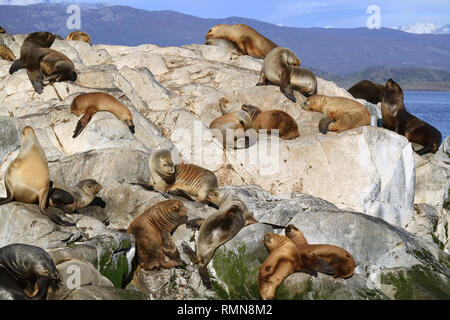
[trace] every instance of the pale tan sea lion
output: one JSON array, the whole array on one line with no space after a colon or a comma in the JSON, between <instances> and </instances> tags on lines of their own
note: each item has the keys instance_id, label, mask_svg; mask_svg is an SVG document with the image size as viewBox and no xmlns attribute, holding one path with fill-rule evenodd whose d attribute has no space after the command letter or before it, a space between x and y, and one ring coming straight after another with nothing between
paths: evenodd
<instances>
[{"instance_id":1,"label":"pale tan sea lion","mask_svg":"<svg viewBox=\"0 0 450 320\"><path fill-rule=\"evenodd\" d=\"M82 41L86 42L91 45L91 39L89 35L89 34L86 33L81 31L74 31L69 34L68 35L65 40L71 40Z\"/></svg>"},{"instance_id":2,"label":"pale tan sea lion","mask_svg":"<svg viewBox=\"0 0 450 320\"><path fill-rule=\"evenodd\" d=\"M221 142L223 146L233 148L245 147L245 148L249 146L249 140L247 136L246 138L245 132L249 129L253 128L252 120L247 112L241 110L237 110L239 111L230 112L212 121L209 127L213 132L213 135ZM240 139L245 139L245 143L240 146Z\"/></svg>"},{"instance_id":3,"label":"pale tan sea lion","mask_svg":"<svg viewBox=\"0 0 450 320\"><path fill-rule=\"evenodd\" d=\"M14 54L8 47L4 45L0 45L0 58L4 60L11 61L15 61L16 59L15 55Z\"/></svg>"}]
</instances>

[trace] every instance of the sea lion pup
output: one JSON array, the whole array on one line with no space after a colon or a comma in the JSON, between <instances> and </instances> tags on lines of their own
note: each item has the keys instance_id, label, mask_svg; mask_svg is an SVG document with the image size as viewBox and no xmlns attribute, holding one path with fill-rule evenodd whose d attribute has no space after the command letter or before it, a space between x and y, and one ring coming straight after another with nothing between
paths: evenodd
<instances>
[{"instance_id":1,"label":"sea lion pup","mask_svg":"<svg viewBox=\"0 0 450 320\"><path fill-rule=\"evenodd\" d=\"M376 105L381 102L384 94L385 86L368 80L362 80L351 87L347 90L354 98L359 99L363 99L371 103Z\"/></svg>"},{"instance_id":2,"label":"sea lion pup","mask_svg":"<svg viewBox=\"0 0 450 320\"><path fill-rule=\"evenodd\" d=\"M289 99L296 103L296 99L293 91L294 89L291 83L291 79L293 72L293 66L300 66L300 61L293 51L287 48L280 47L276 47L267 54L264 60L259 81L257 86L265 85L269 82L280 87L281 92Z\"/></svg>"},{"instance_id":3,"label":"sea lion pup","mask_svg":"<svg viewBox=\"0 0 450 320\"><path fill-rule=\"evenodd\" d=\"M10 68L9 73L11 75L19 70L27 67L27 61L33 60L36 55L36 47L41 48L50 48L53 43L55 39L55 35L51 33L47 32L35 32L30 34L25 38L21 47L20 58L13 63Z\"/></svg>"},{"instance_id":4,"label":"sea lion pup","mask_svg":"<svg viewBox=\"0 0 450 320\"><path fill-rule=\"evenodd\" d=\"M133 234L136 240L137 257L141 268L148 271L154 269L167 268L167 269L179 266L184 266L185 264L181 259L175 244L170 235L181 225L187 222L187 209L181 201L177 200L166 200L155 205L136 218L129 226L127 232L129 234ZM170 259L167 262L166 257Z\"/></svg>"},{"instance_id":5,"label":"sea lion pup","mask_svg":"<svg viewBox=\"0 0 450 320\"><path fill-rule=\"evenodd\" d=\"M221 199L218 189L218 182L217 178L213 172L195 165L182 163L175 165L172 159L171 151L166 149L162 149L153 153L149 160L150 176L150 180L148 186L160 192L167 193L177 194L200 203L210 203L219 207Z\"/></svg>"},{"instance_id":6,"label":"sea lion pup","mask_svg":"<svg viewBox=\"0 0 450 320\"><path fill-rule=\"evenodd\" d=\"M80 31L73 31L67 36L65 40L71 40L82 41L86 42L92 46L90 37L87 33Z\"/></svg>"},{"instance_id":7,"label":"sea lion pup","mask_svg":"<svg viewBox=\"0 0 450 320\"><path fill-rule=\"evenodd\" d=\"M59 274L53 261L48 253L44 250L38 247L24 244L11 244L0 249L0 300L7 299L23 299L42 300L46 299L49 289L56 290L60 282Z\"/></svg>"},{"instance_id":8,"label":"sea lion pup","mask_svg":"<svg viewBox=\"0 0 450 320\"><path fill-rule=\"evenodd\" d=\"M212 131L214 136L221 142L223 146L238 149L239 147L243 147L247 148L249 145L249 137L245 135L245 131L249 129L253 128L252 120L247 112L241 110L237 110L239 111L230 112L212 121L209 127ZM241 146L239 142L243 137L245 140L245 145Z\"/></svg>"},{"instance_id":9,"label":"sea lion pup","mask_svg":"<svg viewBox=\"0 0 450 320\"><path fill-rule=\"evenodd\" d=\"M4 60L11 61L15 61L16 59L15 55L13 53L8 47L4 45L0 45L0 58Z\"/></svg>"},{"instance_id":10,"label":"sea lion pup","mask_svg":"<svg viewBox=\"0 0 450 320\"><path fill-rule=\"evenodd\" d=\"M79 95L80 96L75 97L71 105L71 112L78 116L84 115L78 122L74 132L73 138L76 138L83 130L91 120L95 113L102 111L107 111L112 113L120 120L125 123L133 134L135 133L135 127L133 123L133 118L130 110L114 97L106 93L98 92L92 92Z\"/></svg>"},{"instance_id":11,"label":"sea lion pup","mask_svg":"<svg viewBox=\"0 0 450 320\"><path fill-rule=\"evenodd\" d=\"M439 148L442 141L442 135L436 128L412 115L406 110L404 103L403 90L398 84L391 79L386 81L386 89L381 104L383 127L406 137L411 142L417 143L423 146L423 148L415 152L418 154L423 155L430 152L435 153Z\"/></svg>"},{"instance_id":12,"label":"sea lion pup","mask_svg":"<svg viewBox=\"0 0 450 320\"><path fill-rule=\"evenodd\" d=\"M187 243L183 242L183 247L184 251L190 258L193 263L198 265L199 273L201 277L202 281L206 288L211 289L211 283L208 273L207 266L211 260L217 248L230 240L243 228L247 226L258 222L248 210L243 201L238 197L230 193L226 193L223 197L218 211L210 216L201 224L196 244L196 254Z\"/></svg>"},{"instance_id":13,"label":"sea lion pup","mask_svg":"<svg viewBox=\"0 0 450 320\"><path fill-rule=\"evenodd\" d=\"M65 186L54 184L50 193L49 200L49 206L61 208L68 208L73 213L80 209L84 208L90 205L94 200L102 188L102 186L96 181L92 179L88 179L79 182L78 184L72 187Z\"/></svg>"},{"instance_id":14,"label":"sea lion pup","mask_svg":"<svg viewBox=\"0 0 450 320\"><path fill-rule=\"evenodd\" d=\"M225 39L234 42L239 48L244 55L249 55L258 58L264 58L273 48L277 47L277 45L257 32L257 31L247 25L243 24L228 25L220 24L211 28L205 36L206 40L213 39Z\"/></svg>"},{"instance_id":15,"label":"sea lion pup","mask_svg":"<svg viewBox=\"0 0 450 320\"><path fill-rule=\"evenodd\" d=\"M319 129L321 133L325 134L329 131L333 131L339 133L343 131L366 125L370 125L371 121L371 115L368 109L362 104L354 100L342 97L331 97L320 95L315 95L308 98L302 108L308 111L314 111L323 113L325 116L319 123Z\"/></svg>"},{"instance_id":16,"label":"sea lion pup","mask_svg":"<svg viewBox=\"0 0 450 320\"><path fill-rule=\"evenodd\" d=\"M269 256L261 265L258 277L258 287L260 296L264 300L273 300L275 297L277 289L284 279L295 272L302 270L302 261L294 243L285 236L271 233L266 233L264 237L264 244L269 252Z\"/></svg>"},{"instance_id":17,"label":"sea lion pup","mask_svg":"<svg viewBox=\"0 0 450 320\"><path fill-rule=\"evenodd\" d=\"M235 43L229 40L225 39L214 39L212 38L205 41L205 45L209 45L221 47L225 49L230 52L233 56L239 56L243 55L242 51L239 48Z\"/></svg>"},{"instance_id":18,"label":"sea lion pup","mask_svg":"<svg viewBox=\"0 0 450 320\"><path fill-rule=\"evenodd\" d=\"M267 129L268 134L271 134L271 130L279 130L279 137L285 140L291 140L296 139L299 135L298 126L295 120L287 113L281 110L276 110L262 111L258 108L254 106L250 105L243 105L241 108L249 114L253 121L253 128L257 131L261 129Z\"/></svg>"},{"instance_id":19,"label":"sea lion pup","mask_svg":"<svg viewBox=\"0 0 450 320\"><path fill-rule=\"evenodd\" d=\"M303 265L303 271L316 276L318 271L319 272L332 275L335 278L348 278L353 275L355 267L355 261L351 254L344 249L333 245L323 244L310 245L300 230L291 224L286 227L285 232L286 237L290 239L295 245L301 258Z\"/></svg>"},{"instance_id":20,"label":"sea lion pup","mask_svg":"<svg viewBox=\"0 0 450 320\"><path fill-rule=\"evenodd\" d=\"M0 198L0 205L6 204L15 200L20 202L33 204L38 203L40 212L48 217L57 224L65 226L74 226L75 224L67 222L48 210L47 205L47 199L49 194L50 184L50 175L46 156L36 136L34 130L28 126L23 129L20 148L18 156L10 163L6 171L4 178L7 195L7 198Z\"/></svg>"}]
</instances>

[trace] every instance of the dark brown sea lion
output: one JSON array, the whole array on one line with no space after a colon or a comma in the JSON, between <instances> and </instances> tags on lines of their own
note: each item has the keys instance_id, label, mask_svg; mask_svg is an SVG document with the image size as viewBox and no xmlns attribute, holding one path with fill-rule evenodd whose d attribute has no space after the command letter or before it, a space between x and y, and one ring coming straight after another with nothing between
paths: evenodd
<instances>
[{"instance_id":1,"label":"dark brown sea lion","mask_svg":"<svg viewBox=\"0 0 450 320\"><path fill-rule=\"evenodd\" d=\"M355 267L355 262L353 256L343 248L327 244L319 244L311 245L307 243L306 239L300 230L299 231L293 224L286 226L285 234L295 245L298 251L303 264L303 271L307 273L315 275L319 272L332 275L335 278L348 278L353 275Z\"/></svg>"},{"instance_id":2,"label":"dark brown sea lion","mask_svg":"<svg viewBox=\"0 0 450 320\"><path fill-rule=\"evenodd\" d=\"M260 296L264 300L273 300L275 297L277 289L284 280L285 278L294 273L302 270L302 261L293 242L283 235L268 233L264 237L264 244L269 252L269 256L261 265L258 278L258 288Z\"/></svg>"},{"instance_id":3,"label":"dark brown sea lion","mask_svg":"<svg viewBox=\"0 0 450 320\"><path fill-rule=\"evenodd\" d=\"M280 47L276 47L267 54L264 60L260 75L260 78L257 86L265 85L269 83L279 86L282 93L289 99L296 103L296 99L294 95L294 88L291 82L291 78L294 71L294 66L300 66L300 60L293 51L287 48Z\"/></svg>"},{"instance_id":4,"label":"dark brown sea lion","mask_svg":"<svg viewBox=\"0 0 450 320\"><path fill-rule=\"evenodd\" d=\"M135 219L128 228L127 233L133 234L136 240L136 247L139 264L144 270L148 270L164 268L171 268L179 266L184 266L184 262L180 258L179 253L170 235L181 225L187 222L187 209L180 200L168 200L159 203L149 209ZM166 257L170 259L167 262Z\"/></svg>"},{"instance_id":5,"label":"dark brown sea lion","mask_svg":"<svg viewBox=\"0 0 450 320\"><path fill-rule=\"evenodd\" d=\"M243 54L252 56L258 58L264 58L273 48L277 47L277 45L257 32L257 31L247 25L243 24L228 25L223 24L215 26L209 30L205 37L207 39L226 39L235 43Z\"/></svg>"},{"instance_id":6,"label":"dark brown sea lion","mask_svg":"<svg viewBox=\"0 0 450 320\"><path fill-rule=\"evenodd\" d=\"M0 249L0 300L45 300L49 289L56 290L60 282L60 278L54 262L46 251L38 247L24 244L11 244Z\"/></svg>"},{"instance_id":7,"label":"dark brown sea lion","mask_svg":"<svg viewBox=\"0 0 450 320\"><path fill-rule=\"evenodd\" d=\"M373 104L378 104L382 100L384 93L385 87L381 84L375 83L369 80L362 80L351 87L347 90L354 98L359 99L363 99Z\"/></svg>"},{"instance_id":8,"label":"dark brown sea lion","mask_svg":"<svg viewBox=\"0 0 450 320\"><path fill-rule=\"evenodd\" d=\"M63 220L55 214L48 210L47 204L50 188L50 175L46 156L36 136L34 130L28 126L23 129L20 148L18 156L10 163L6 171L4 178L7 195L7 198L0 198L0 205L6 204L15 201L33 204L38 203L40 212L48 217L57 224L68 226L74 226L74 224Z\"/></svg>"},{"instance_id":9,"label":"dark brown sea lion","mask_svg":"<svg viewBox=\"0 0 450 320\"><path fill-rule=\"evenodd\" d=\"M423 155L430 152L435 154L442 142L442 135L436 128L412 115L405 109L403 92L402 88L395 82L391 78L386 82L384 95L381 104L383 127L406 137L411 142L417 143L423 146L423 148L415 152L418 154Z\"/></svg>"},{"instance_id":10,"label":"dark brown sea lion","mask_svg":"<svg viewBox=\"0 0 450 320\"><path fill-rule=\"evenodd\" d=\"M191 249L187 243L183 243L184 252L188 255L193 263L198 264L199 273L206 288L211 288L210 279L208 273L207 266L213 257L216 249L233 238L241 229L247 226L258 222L248 210L243 201L238 197L230 193L226 193L223 197L218 211L207 218L201 225L196 243L197 246L196 253Z\"/></svg>"},{"instance_id":11,"label":"dark brown sea lion","mask_svg":"<svg viewBox=\"0 0 450 320\"><path fill-rule=\"evenodd\" d=\"M271 134L271 130L279 130L279 136L281 139L290 140L296 139L299 135L298 126L295 120L287 113L281 110L274 110L262 111L258 108L251 105L243 105L241 108L249 114L253 121L253 128L257 131L261 129L267 129L268 134Z\"/></svg>"}]
</instances>

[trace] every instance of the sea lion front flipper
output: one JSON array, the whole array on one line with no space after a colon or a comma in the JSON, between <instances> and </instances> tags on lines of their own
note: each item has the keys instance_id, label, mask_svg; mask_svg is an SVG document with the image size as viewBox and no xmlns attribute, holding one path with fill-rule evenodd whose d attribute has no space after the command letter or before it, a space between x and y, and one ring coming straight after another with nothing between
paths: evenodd
<instances>
[{"instance_id":1,"label":"sea lion front flipper","mask_svg":"<svg viewBox=\"0 0 450 320\"><path fill-rule=\"evenodd\" d=\"M6 198L0 198L0 205L3 205L14 201L14 196L10 191L8 187L9 186L6 186L7 196Z\"/></svg>"},{"instance_id":2,"label":"sea lion front flipper","mask_svg":"<svg viewBox=\"0 0 450 320\"><path fill-rule=\"evenodd\" d=\"M331 275L335 274L336 271L329 263L322 259L318 258L314 255L312 255L312 264L311 266L313 270L318 272L326 274Z\"/></svg>"},{"instance_id":3,"label":"sea lion front flipper","mask_svg":"<svg viewBox=\"0 0 450 320\"><path fill-rule=\"evenodd\" d=\"M39 211L50 219L57 224L63 226L75 226L75 224L63 220L54 213L50 211L50 210L47 206L47 200L49 196L49 188L46 188L46 189L40 192L39 195Z\"/></svg>"},{"instance_id":4,"label":"sea lion front flipper","mask_svg":"<svg viewBox=\"0 0 450 320\"><path fill-rule=\"evenodd\" d=\"M294 95L294 91L292 86L290 83L290 73L288 69L284 68L281 73L280 78L280 89L283 94L290 100L295 103L296 99Z\"/></svg>"},{"instance_id":5,"label":"sea lion front flipper","mask_svg":"<svg viewBox=\"0 0 450 320\"><path fill-rule=\"evenodd\" d=\"M103 209L106 208L106 202L103 201L102 198L98 197L93 198L95 199L87 206L97 206L103 208Z\"/></svg>"},{"instance_id":6,"label":"sea lion front flipper","mask_svg":"<svg viewBox=\"0 0 450 320\"><path fill-rule=\"evenodd\" d=\"M423 147L422 149L415 151L417 150L414 150L417 154L421 156L426 154L432 151L433 148L430 146L426 146L428 147Z\"/></svg>"},{"instance_id":7,"label":"sea lion front flipper","mask_svg":"<svg viewBox=\"0 0 450 320\"><path fill-rule=\"evenodd\" d=\"M182 242L183 251L190 259L192 263L196 264L199 263L200 260L198 256L197 255L185 241Z\"/></svg>"},{"instance_id":8,"label":"sea lion front flipper","mask_svg":"<svg viewBox=\"0 0 450 320\"><path fill-rule=\"evenodd\" d=\"M64 190L57 188L53 188L50 193L49 199L51 200L53 205L57 207L62 206L73 204L75 200L74 199L72 195L68 192Z\"/></svg>"},{"instance_id":9,"label":"sea lion front flipper","mask_svg":"<svg viewBox=\"0 0 450 320\"><path fill-rule=\"evenodd\" d=\"M14 61L9 70L9 74L11 75L15 73L17 71L21 69L24 69L25 67L20 59L18 59Z\"/></svg>"},{"instance_id":10,"label":"sea lion front flipper","mask_svg":"<svg viewBox=\"0 0 450 320\"><path fill-rule=\"evenodd\" d=\"M168 191L168 193L169 195L180 196L185 198L191 201L195 201L187 192L181 189L175 188L177 189L172 189Z\"/></svg>"},{"instance_id":11,"label":"sea lion front flipper","mask_svg":"<svg viewBox=\"0 0 450 320\"><path fill-rule=\"evenodd\" d=\"M90 121L95 113L95 107L89 107L86 111L84 115L82 117L78 122L76 128L75 128L73 137L74 139L79 136L84 129Z\"/></svg>"},{"instance_id":12,"label":"sea lion front flipper","mask_svg":"<svg viewBox=\"0 0 450 320\"><path fill-rule=\"evenodd\" d=\"M186 227L190 229L199 229L201 226L206 220L206 219L199 218L197 219L188 220L186 223Z\"/></svg>"}]
</instances>

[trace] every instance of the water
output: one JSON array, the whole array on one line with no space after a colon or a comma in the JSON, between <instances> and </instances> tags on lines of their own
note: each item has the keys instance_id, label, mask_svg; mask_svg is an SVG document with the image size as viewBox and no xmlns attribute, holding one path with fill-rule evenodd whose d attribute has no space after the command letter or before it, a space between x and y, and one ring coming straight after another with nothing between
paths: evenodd
<instances>
[{"instance_id":1,"label":"water","mask_svg":"<svg viewBox=\"0 0 450 320\"><path fill-rule=\"evenodd\" d=\"M407 111L422 120L432 125L441 132L443 141L450 133L450 92L413 91L404 91L404 103Z\"/></svg>"}]
</instances>

